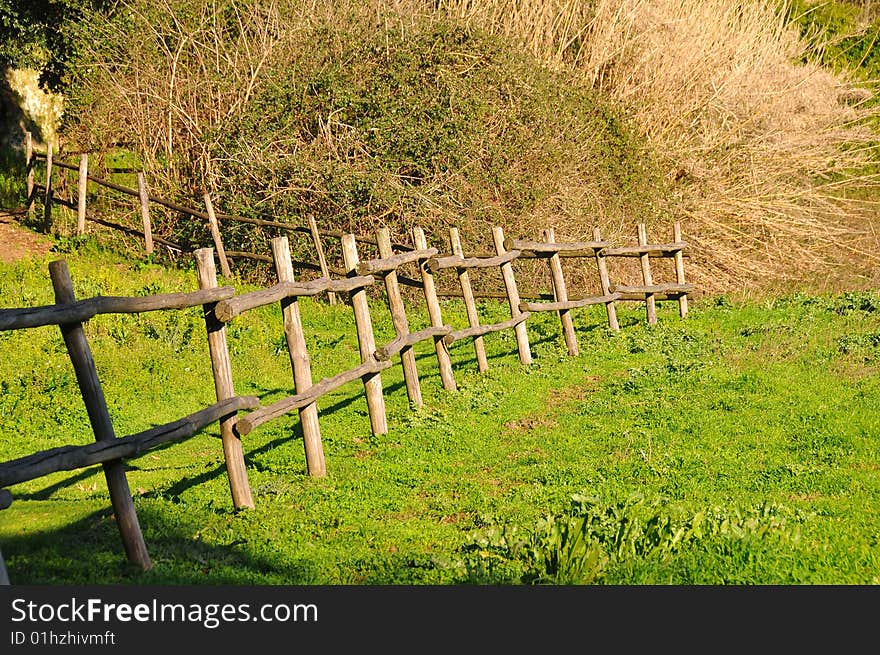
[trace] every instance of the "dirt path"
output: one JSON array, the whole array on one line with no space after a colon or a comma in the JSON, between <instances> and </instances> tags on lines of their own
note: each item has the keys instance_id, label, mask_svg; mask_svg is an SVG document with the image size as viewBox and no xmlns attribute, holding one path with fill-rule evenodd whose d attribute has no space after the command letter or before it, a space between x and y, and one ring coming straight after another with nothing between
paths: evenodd
<instances>
[{"instance_id":1,"label":"dirt path","mask_svg":"<svg viewBox=\"0 0 880 655\"><path fill-rule=\"evenodd\" d=\"M49 252L53 244L51 240L45 236L21 226L20 220L24 211L16 210L0 210L0 262L10 262L31 257L42 257Z\"/></svg>"}]
</instances>

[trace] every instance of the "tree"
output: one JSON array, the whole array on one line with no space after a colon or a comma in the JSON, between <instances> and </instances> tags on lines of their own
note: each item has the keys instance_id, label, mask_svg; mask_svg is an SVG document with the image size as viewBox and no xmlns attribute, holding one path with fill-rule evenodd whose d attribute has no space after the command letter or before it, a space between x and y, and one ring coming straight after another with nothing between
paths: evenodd
<instances>
[{"instance_id":1,"label":"tree","mask_svg":"<svg viewBox=\"0 0 880 655\"><path fill-rule=\"evenodd\" d=\"M0 0L0 68L32 68L40 71L40 83L50 90L57 91L63 87L66 68L74 55L75 47L72 27L85 23L93 12L102 10L110 6L113 0Z\"/></svg>"}]
</instances>

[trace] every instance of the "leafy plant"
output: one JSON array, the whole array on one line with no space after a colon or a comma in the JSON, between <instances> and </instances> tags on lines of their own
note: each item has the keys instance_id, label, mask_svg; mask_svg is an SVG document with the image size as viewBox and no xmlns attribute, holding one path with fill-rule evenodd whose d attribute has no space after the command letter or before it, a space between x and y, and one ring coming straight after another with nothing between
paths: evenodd
<instances>
[{"instance_id":1,"label":"leafy plant","mask_svg":"<svg viewBox=\"0 0 880 655\"><path fill-rule=\"evenodd\" d=\"M521 582L528 584L594 584L602 581L608 568L637 560L657 559L668 560L684 549L692 548L703 542L721 539L763 538L775 532L781 533L788 539L798 540L798 530L788 533L783 507L761 505L747 510L711 508L688 514L657 501L650 503L640 494L610 505L603 505L599 499L576 494L571 497L571 507L567 512L542 518L528 538L523 538L516 529L493 529L473 536L464 551L469 554L470 572L486 570L486 561L512 559L521 561L523 571ZM488 569L498 568L495 561Z\"/></svg>"}]
</instances>

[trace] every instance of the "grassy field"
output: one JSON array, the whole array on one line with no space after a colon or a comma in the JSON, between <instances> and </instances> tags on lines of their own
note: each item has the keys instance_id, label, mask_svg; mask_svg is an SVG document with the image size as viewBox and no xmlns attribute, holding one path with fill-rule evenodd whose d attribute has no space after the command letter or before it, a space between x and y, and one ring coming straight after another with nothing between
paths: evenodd
<instances>
[{"instance_id":1,"label":"grassy field","mask_svg":"<svg viewBox=\"0 0 880 655\"><path fill-rule=\"evenodd\" d=\"M643 306L620 305L621 332L608 331L602 307L574 311L581 355L567 356L554 314L536 314L527 322L535 363L521 367L512 332L486 336L490 370L479 375L469 342L451 347L459 391L442 390L430 343L416 346L425 407L409 408L399 365L383 373L390 432L373 438L360 383L349 384L319 403L328 477L308 478L296 415L262 426L243 440L256 509L237 513L232 509L217 428L128 461L130 484L154 568L143 573L126 563L100 467L56 474L12 487L15 503L0 514L0 542L13 584L472 584L744 584L877 584L880 580L880 295L861 292L830 296L793 295L757 302L718 297L692 300L689 318L680 321L675 303L660 304L658 326L646 326ZM131 316L97 316L86 327L117 433L122 436L190 413L214 401L203 321L198 309ZM50 447L93 440L58 328L0 333L0 459L5 460ZM48 258L0 265L0 296L4 308L52 303L47 262L66 257L79 297L195 290L195 272L131 263L88 243ZM291 393L292 379L277 306L248 313L230 324L228 333L238 394L260 394L265 403ZM316 380L358 363L351 307L303 300L301 305ZM380 297L371 302L379 344L394 334ZM452 301L444 307L446 321L465 326L463 307ZM485 321L503 319L506 307L492 303L481 306ZM414 312L410 322L420 328L427 318Z\"/></svg>"}]
</instances>

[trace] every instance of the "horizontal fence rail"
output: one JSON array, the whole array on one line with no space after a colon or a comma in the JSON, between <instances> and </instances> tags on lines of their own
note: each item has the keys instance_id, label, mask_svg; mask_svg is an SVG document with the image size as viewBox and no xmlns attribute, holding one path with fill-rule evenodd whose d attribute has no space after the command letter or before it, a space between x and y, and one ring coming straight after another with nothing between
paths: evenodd
<instances>
[{"instance_id":1,"label":"horizontal fence rail","mask_svg":"<svg viewBox=\"0 0 880 655\"><path fill-rule=\"evenodd\" d=\"M509 239L505 241L505 247L510 250L519 250L537 257L549 257L556 255L574 257L593 256L597 250L607 249L608 244L604 242L576 242L564 243L529 241Z\"/></svg>"},{"instance_id":2,"label":"horizontal fence rail","mask_svg":"<svg viewBox=\"0 0 880 655\"><path fill-rule=\"evenodd\" d=\"M259 405L259 399L253 396L240 397L236 396L217 403L181 419L112 441L104 441L81 446L63 446L47 450L0 464L0 486L4 487L58 472L73 470L124 458L132 458L164 444L185 439L213 423L223 416L242 409L253 409Z\"/></svg>"},{"instance_id":3,"label":"horizontal fence rail","mask_svg":"<svg viewBox=\"0 0 880 655\"><path fill-rule=\"evenodd\" d=\"M445 269L494 268L518 258L522 253L518 250L513 250L497 256L477 257L471 257L467 258L457 255L446 256L437 258L432 258L428 260L428 267L435 273Z\"/></svg>"},{"instance_id":4,"label":"horizontal fence rail","mask_svg":"<svg viewBox=\"0 0 880 655\"><path fill-rule=\"evenodd\" d=\"M450 345L456 341L470 337L476 337L485 335L490 333L513 328L527 320L530 314L529 312L521 312L517 316L502 322L484 325L478 325L454 331L443 337L443 341Z\"/></svg>"},{"instance_id":5,"label":"horizontal fence rail","mask_svg":"<svg viewBox=\"0 0 880 655\"><path fill-rule=\"evenodd\" d=\"M130 314L172 309L181 309L198 306L231 298L234 294L234 287L225 287L187 293L177 293L138 297L124 297L100 296L67 304L58 304L32 308L0 309L0 330L24 329L49 325L61 325L69 323L82 323L100 314Z\"/></svg>"},{"instance_id":6,"label":"horizontal fence rail","mask_svg":"<svg viewBox=\"0 0 880 655\"><path fill-rule=\"evenodd\" d=\"M297 282L283 281L269 288L251 292L219 301L215 309L215 313L218 319L224 322L228 322L246 311L278 302L285 299L306 296L313 296L327 292L348 292L374 284L375 280L370 276L361 276L357 277L335 280L323 277L307 282Z\"/></svg>"},{"instance_id":7,"label":"horizontal fence rail","mask_svg":"<svg viewBox=\"0 0 880 655\"><path fill-rule=\"evenodd\" d=\"M554 302L521 302L519 306L522 312L553 311L561 311L585 307L593 305L606 303L621 299L621 293L614 292L608 295L591 297Z\"/></svg>"},{"instance_id":8,"label":"horizontal fence rail","mask_svg":"<svg viewBox=\"0 0 880 655\"><path fill-rule=\"evenodd\" d=\"M369 361L354 368L342 372L332 377L324 378L304 392L282 399L260 408L241 417L237 423L236 429L240 434L246 435L261 425L315 402L318 398L331 392L348 383L362 378L367 375L381 372L391 367L393 363L389 361Z\"/></svg>"}]
</instances>

